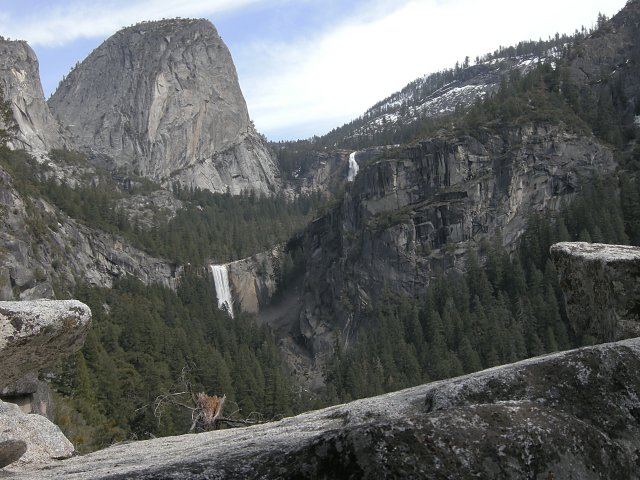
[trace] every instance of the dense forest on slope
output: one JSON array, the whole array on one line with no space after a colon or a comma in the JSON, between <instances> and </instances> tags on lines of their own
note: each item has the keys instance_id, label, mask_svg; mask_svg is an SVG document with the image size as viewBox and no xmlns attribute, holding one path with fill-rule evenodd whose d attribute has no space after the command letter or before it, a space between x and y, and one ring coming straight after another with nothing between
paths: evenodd
<instances>
[{"instance_id":1,"label":"dense forest on slope","mask_svg":"<svg viewBox=\"0 0 640 480\"><path fill-rule=\"evenodd\" d=\"M618 190L617 178L585 180L575 200L556 215L549 217L537 214L531 216L517 252L511 255L505 251L499 238L483 242L479 251L482 263L473 250L468 251L466 273L439 271L428 288L420 298L415 299L389 294L372 306L370 314L375 327L361 332L357 343L346 352L337 347L337 355L326 365L327 401L338 402L375 395L430 381L451 377L541 354L595 343L597 339L574 332L564 310L564 303L555 268L549 257L549 246L558 241L581 241L640 245L640 180L636 174L624 177Z\"/></svg>"},{"instance_id":2,"label":"dense forest on slope","mask_svg":"<svg viewBox=\"0 0 640 480\"><path fill-rule=\"evenodd\" d=\"M549 246L556 241L581 241L639 245L640 198L639 185L640 146L638 142L638 104L634 112L625 96L625 80L630 74L615 75L603 66L600 76L589 84L577 84L572 81L571 61L584 55L583 38L577 38L554 63L540 63L525 76L516 70L503 78L499 91L494 96L477 101L467 112L458 112L444 121L426 122L416 138L427 137L442 128L453 128L456 134L482 138L488 134L502 134L506 127L543 123L561 124L579 134L596 137L613 148L621 168L618 174L607 178L582 179L580 192L560 212L531 215L517 251L511 254L505 251L499 238L483 240L478 251L470 250L467 255L466 273L440 272L420 298L406 298L391 294L370 309L374 327L361 332L357 344L345 352L336 346L337 355L326 368L327 394L334 402L378 394L418 383L457 375L543 353L591 343L599 340L573 332L565 313L554 267L549 258ZM598 37L611 29L604 16L598 22L600 30L590 33ZM611 66L614 74L619 66Z\"/></svg>"},{"instance_id":3,"label":"dense forest on slope","mask_svg":"<svg viewBox=\"0 0 640 480\"><path fill-rule=\"evenodd\" d=\"M69 296L88 303L93 313L93 325L83 349L53 373L53 384L56 390L56 421L80 452L92 451L126 439L186 433L191 425L191 411L169 401L161 410L155 409L154 400L161 395L170 395L186 388L184 381L188 381L193 392L227 395L227 416L267 420L309 409L314 403L293 383L270 330L257 326L254 318L239 313L233 319L218 309L213 285L204 263L210 261L226 262L267 249L288 238L307 221L318 198L301 197L294 201L280 197L268 198L250 194L235 196L174 188L174 194L185 206L174 216L159 209L154 216L152 228L135 224L118 204L120 200L155 191L159 187L141 179L135 179L133 188L124 189L107 173L98 174L92 187L77 186L72 188L59 182L49 168L22 151L12 151L3 145L0 149L0 165L10 173L15 187L24 199L30 232L37 243L59 227L59 214L43 211L35 206L34 198L43 197L63 213L93 228L122 236L142 249L184 265L191 263L194 267L185 269L177 293L158 285L148 286L133 278L122 278L110 289L78 285ZM50 154L62 162L82 165L87 162L82 154L65 151L55 151ZM65 297L66 286L57 294Z\"/></svg>"},{"instance_id":4,"label":"dense forest on slope","mask_svg":"<svg viewBox=\"0 0 640 480\"><path fill-rule=\"evenodd\" d=\"M177 294L158 286L145 286L133 279L123 279L112 290L80 287L74 296L91 306L95 324L82 351L66 364L54 382L62 397L58 403L58 421L80 450L92 450L119 440L187 432L191 419L187 409L176 407L165 410L160 419L154 415L153 402L160 395L180 391L180 373L187 367L195 390L226 396L242 418L259 411L260 418L274 418L311 408L382 393L438 379L446 378L552 351L593 343L593 337L575 335L566 316L554 266L548 256L549 245L557 241L579 240L624 243L640 241L640 180L634 175L624 177L619 190L615 179L586 180L575 200L554 217L531 216L519 250L512 256L502 248L500 238L484 241L478 256L470 250L466 273L438 272L425 294L415 300L389 293L370 308L373 329L360 332L358 342L346 352L337 347L335 357L326 365L326 390L314 397L296 387L285 366L271 333L244 314L231 319L218 309L210 280L205 271L187 270Z\"/></svg>"},{"instance_id":5,"label":"dense forest on slope","mask_svg":"<svg viewBox=\"0 0 640 480\"><path fill-rule=\"evenodd\" d=\"M56 421L79 451L94 450L125 439L187 433L192 421L189 407L190 395L177 395L174 402L169 401L159 410L153 402L160 396L181 393L188 388L194 393L203 392L227 397L226 415L244 419L269 420L305 410L313 405L305 394L294 385L277 348L272 334L265 328L257 326L253 318L240 314L232 319L217 307L213 286L205 270L193 269L185 273L177 293L159 286L146 286L132 278L121 279L112 289L78 287L74 297L90 305L93 316L93 326L82 350L63 366L53 380L58 393Z\"/></svg>"},{"instance_id":6,"label":"dense forest on slope","mask_svg":"<svg viewBox=\"0 0 640 480\"><path fill-rule=\"evenodd\" d=\"M133 245L148 253L179 264L201 264L208 260L223 263L240 259L271 248L275 245L286 240L309 221L313 212L323 201L322 195L301 195L292 200L280 195L269 197L257 195L253 192L240 195L220 194L204 190L174 187L174 196L185 205L173 215L161 209L156 209L150 227L127 215L126 209L118 203L122 199L157 191L160 187L145 179L137 178L130 182L133 186L122 188L106 171L99 175L96 185L71 187L59 181L47 166L39 164L25 152L13 152L4 147L0 154L0 164L10 172L19 191L26 196L40 196L71 217L99 230L121 235ZM62 162L80 164L88 162L82 153L57 150L51 152L51 158ZM42 230L42 221L55 226L57 219L40 219L37 212L32 212L33 227Z\"/></svg>"}]
</instances>

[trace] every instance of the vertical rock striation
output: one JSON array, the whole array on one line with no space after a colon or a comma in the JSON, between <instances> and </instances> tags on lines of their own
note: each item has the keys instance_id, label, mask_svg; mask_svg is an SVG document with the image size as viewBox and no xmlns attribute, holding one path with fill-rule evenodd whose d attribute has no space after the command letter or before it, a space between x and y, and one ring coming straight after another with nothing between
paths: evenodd
<instances>
[{"instance_id":1,"label":"vertical rock striation","mask_svg":"<svg viewBox=\"0 0 640 480\"><path fill-rule=\"evenodd\" d=\"M340 202L305 228L303 244L306 261L306 274L299 318L299 331L315 355L333 351L336 333L343 342L356 335L361 322L367 322L367 307L387 289L407 295L416 295L424 291L435 268L457 268L466 248L475 248L484 239L500 233L506 248L513 248L525 229L529 213L558 210L564 200L573 197L579 178L613 171L616 165L611 150L592 137L581 136L559 125L547 123L534 123L517 127L507 126L497 133L487 133L480 138L443 133L410 146L380 150L377 157L367 152L358 154L361 168Z\"/></svg>"},{"instance_id":2,"label":"vertical rock striation","mask_svg":"<svg viewBox=\"0 0 640 480\"><path fill-rule=\"evenodd\" d=\"M245 189L269 194L279 187L278 170L262 138L252 126L230 53L212 24L205 20L177 19L143 23L123 29L110 37L69 74L49 101L49 106L62 123L69 128L77 145L86 150L95 161L111 168L123 168L166 184L175 182L221 192L239 193Z\"/></svg>"}]
</instances>

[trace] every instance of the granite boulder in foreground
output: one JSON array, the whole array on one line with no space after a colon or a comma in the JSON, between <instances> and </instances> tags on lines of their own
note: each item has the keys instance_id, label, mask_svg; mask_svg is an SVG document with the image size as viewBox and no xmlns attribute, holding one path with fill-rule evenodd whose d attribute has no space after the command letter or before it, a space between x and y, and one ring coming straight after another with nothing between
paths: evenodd
<instances>
[{"instance_id":1,"label":"granite boulder in foreground","mask_svg":"<svg viewBox=\"0 0 640 480\"><path fill-rule=\"evenodd\" d=\"M57 301L53 300L38 300L34 301L22 301L0 302L0 374L0 389L15 382L28 373L46 367L80 349L83 344L91 323L91 311L86 305L76 300Z\"/></svg>"},{"instance_id":2,"label":"granite boulder in foreground","mask_svg":"<svg viewBox=\"0 0 640 480\"><path fill-rule=\"evenodd\" d=\"M624 338L640 336L640 247L579 242L563 242L552 245L550 252L559 274L561 286L565 296L567 313L576 333L592 335L598 341L610 341Z\"/></svg>"},{"instance_id":3,"label":"granite boulder in foreground","mask_svg":"<svg viewBox=\"0 0 640 480\"><path fill-rule=\"evenodd\" d=\"M73 353L81 348L91 323L91 312L85 304L75 300L63 301L40 300L17 302L0 302L0 390L15 390L21 384L37 383L37 371ZM74 448L57 426L41 415L24 413L17 404L0 401L0 468L12 463L21 468L28 464L46 463L54 459L68 458L73 454Z\"/></svg>"},{"instance_id":4,"label":"granite boulder in foreground","mask_svg":"<svg viewBox=\"0 0 640 480\"><path fill-rule=\"evenodd\" d=\"M92 454L49 464L45 468L32 466L22 470L9 466L5 470L16 472L14 478L116 479L313 478L522 478L545 479L550 471L557 479L640 478L640 339L632 339L539 357L457 378L433 383L300 415L277 422L245 428L163 438L114 446Z\"/></svg>"}]
</instances>

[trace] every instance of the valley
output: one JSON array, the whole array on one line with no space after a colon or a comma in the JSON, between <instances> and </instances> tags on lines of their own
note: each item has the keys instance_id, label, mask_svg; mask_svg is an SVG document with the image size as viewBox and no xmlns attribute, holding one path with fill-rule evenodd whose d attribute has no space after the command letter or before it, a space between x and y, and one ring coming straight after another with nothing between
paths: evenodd
<instances>
[{"instance_id":1,"label":"valley","mask_svg":"<svg viewBox=\"0 0 640 480\"><path fill-rule=\"evenodd\" d=\"M549 247L556 242L579 241L640 246L640 1L631 0L621 12L588 31L508 47L418 79L372 107L359 118L318 138L271 143L253 127L229 51L210 21L179 19L142 23L117 31L72 70L49 100L44 101L36 56L26 42L0 39L0 85L4 99L0 123L0 300L77 299L90 306L94 322L82 350L45 373L54 393L57 422L79 452L90 452L120 441L186 433L192 419L178 404L160 413L152 407L157 396L179 393L186 376L192 389L226 397L229 410L238 418L264 421L457 376L547 353L615 340L631 334L583 328L570 319Z\"/></svg>"}]
</instances>

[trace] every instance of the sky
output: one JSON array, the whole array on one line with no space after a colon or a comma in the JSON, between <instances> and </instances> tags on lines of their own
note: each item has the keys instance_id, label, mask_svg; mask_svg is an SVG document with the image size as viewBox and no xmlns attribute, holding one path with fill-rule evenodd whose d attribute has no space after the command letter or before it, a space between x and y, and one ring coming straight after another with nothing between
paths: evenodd
<instances>
[{"instance_id":1,"label":"sky","mask_svg":"<svg viewBox=\"0 0 640 480\"><path fill-rule=\"evenodd\" d=\"M358 117L373 105L422 75L452 67L467 56L471 58L526 40L543 38L595 25L598 13L612 16L625 6L625 0L261 0L53 0L0 0L0 34L6 38L26 40L37 53L45 97L49 97L66 74L107 38L122 28L142 21L166 18L207 18L213 23L231 52L250 114L258 130L272 140L293 140L319 136Z\"/></svg>"}]
</instances>

